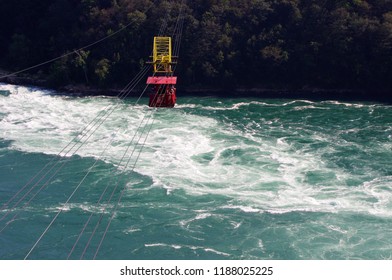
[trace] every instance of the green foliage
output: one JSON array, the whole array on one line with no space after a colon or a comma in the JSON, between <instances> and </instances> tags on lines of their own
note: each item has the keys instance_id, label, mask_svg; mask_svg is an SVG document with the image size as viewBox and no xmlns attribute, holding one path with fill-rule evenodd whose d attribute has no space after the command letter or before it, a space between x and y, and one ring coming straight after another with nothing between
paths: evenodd
<instances>
[{"instance_id":1,"label":"green foliage","mask_svg":"<svg viewBox=\"0 0 392 280\"><path fill-rule=\"evenodd\" d=\"M110 72L110 68L111 68L110 62L108 59L104 58L105 59L101 59L96 65L94 73L95 73L97 78L100 85L105 85L106 80Z\"/></svg>"},{"instance_id":2,"label":"green foliage","mask_svg":"<svg viewBox=\"0 0 392 280\"><path fill-rule=\"evenodd\" d=\"M77 68L82 69L85 77L85 81L88 85L89 84L88 73L87 74L88 64L88 58L90 54L90 51L87 51L81 50L79 51L75 51L75 52L77 55L74 60L74 66Z\"/></svg>"},{"instance_id":3,"label":"green foliage","mask_svg":"<svg viewBox=\"0 0 392 280\"><path fill-rule=\"evenodd\" d=\"M61 59L54 62L50 67L50 69L48 77L49 84L54 87L63 86L70 82L70 71L69 62L67 58L66 57Z\"/></svg>"},{"instance_id":4,"label":"green foliage","mask_svg":"<svg viewBox=\"0 0 392 280\"><path fill-rule=\"evenodd\" d=\"M195 0L184 2L185 23L179 62L177 70L183 86L198 84L212 85L220 87L239 86L312 87L366 89L392 89L392 0L319 1L315 0ZM151 54L152 37L158 34L161 24L167 19L168 27L165 34L171 35L177 19L181 1L154 0L20 0L18 1L0 1L0 66L11 69L19 69L56 57L107 36L124 27L129 27L111 38L84 51L76 52L74 56L39 70L49 76L55 85L71 82L83 82L101 86L124 85L140 70Z\"/></svg>"}]
</instances>

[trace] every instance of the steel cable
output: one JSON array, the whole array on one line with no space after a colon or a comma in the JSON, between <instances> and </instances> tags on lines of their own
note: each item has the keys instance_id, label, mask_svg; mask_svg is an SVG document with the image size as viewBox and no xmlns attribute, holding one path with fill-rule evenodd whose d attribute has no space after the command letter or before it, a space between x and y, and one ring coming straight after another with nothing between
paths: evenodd
<instances>
[{"instance_id":1,"label":"steel cable","mask_svg":"<svg viewBox=\"0 0 392 280\"><path fill-rule=\"evenodd\" d=\"M60 210L55 216L51 222L39 238L33 246L29 252L26 256L25 259L27 259L38 244L42 239L49 229L53 224L59 215L60 215L62 211L60 208ZM71 195L67 200L65 204L67 204L72 198L83 182L90 172L95 165L98 160L97 158L97 160L95 163L79 184ZM137 101L138 102L144 94L147 88L147 86L140 96ZM102 193L101 197L103 197L105 192L106 192L107 188L106 187L104 193ZM85 230L86 224L82 230L82 234L84 230ZM124 158L129 148L128 148L126 152L123 157ZM86 250L88 246L89 245L86 245ZM112 194L112 196L114 192L113 190ZM166 27L162 28L165 29ZM72 250L71 253L69 254L72 254ZM109 142L108 146L110 144ZM128 147L130 147L131 143L130 145ZM136 144L135 148L137 146ZM103 154L105 152L104 150Z\"/></svg>"}]
</instances>

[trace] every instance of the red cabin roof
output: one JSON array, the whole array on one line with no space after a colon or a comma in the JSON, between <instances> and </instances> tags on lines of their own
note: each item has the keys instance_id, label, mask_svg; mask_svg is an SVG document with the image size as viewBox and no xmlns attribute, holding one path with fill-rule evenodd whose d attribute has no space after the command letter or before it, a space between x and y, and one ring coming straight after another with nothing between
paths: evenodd
<instances>
[{"instance_id":1,"label":"red cabin roof","mask_svg":"<svg viewBox=\"0 0 392 280\"><path fill-rule=\"evenodd\" d=\"M148 77L147 84L165 85L175 85L177 82L177 77Z\"/></svg>"}]
</instances>

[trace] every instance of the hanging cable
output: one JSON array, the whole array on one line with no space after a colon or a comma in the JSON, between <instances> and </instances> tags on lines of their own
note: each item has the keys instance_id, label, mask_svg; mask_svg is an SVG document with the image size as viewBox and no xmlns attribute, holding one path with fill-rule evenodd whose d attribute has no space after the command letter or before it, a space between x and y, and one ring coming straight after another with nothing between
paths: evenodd
<instances>
[{"instance_id":1,"label":"hanging cable","mask_svg":"<svg viewBox=\"0 0 392 280\"><path fill-rule=\"evenodd\" d=\"M98 228L102 221L104 212L102 212L90 237L84 249L80 258L82 260ZM150 119L151 119L151 115L150 113L150 117L147 118L147 120L146 124L143 129L140 133L140 135L132 151L130 157L129 155L128 160L124 167L125 170L128 167L130 159L132 158L138 146L147 126ZM119 180L117 177L117 182L107 202L105 203L108 205L111 203L112 199L125 175L125 172L123 172ZM125 158L132 144L130 144L124 154L121 160L121 164ZM137 134L137 130L134 135L134 138ZM140 124L139 129L141 126Z\"/></svg>"},{"instance_id":2,"label":"hanging cable","mask_svg":"<svg viewBox=\"0 0 392 280\"><path fill-rule=\"evenodd\" d=\"M88 176L102 157L114 139L114 136L112 136L111 140L106 146L99 157L95 159L95 161L93 165L88 169L88 171L85 175L68 198L64 205L67 205L69 202L73 197ZM41 240L48 231L53 224L61 213L63 212L63 208L60 208L60 209L56 214L50 223L41 235L33 246L25 257L24 259L26 260Z\"/></svg>"},{"instance_id":3,"label":"hanging cable","mask_svg":"<svg viewBox=\"0 0 392 280\"><path fill-rule=\"evenodd\" d=\"M129 165L130 160L132 159L135 152L144 134L149 122L153 116L153 112L150 112L149 116L145 115L134 135L132 140L127 149L123 155L119 164L120 166L124 159L136 136L145 119L147 118L146 124L143 129L140 133L139 139L138 139L132 152L128 159L126 166L124 168L126 169ZM85 246L80 259L84 259L83 258L98 228L101 223L106 207L105 207L102 212L90 236L86 245ZM87 227L87 226L91 220L93 213L91 213L87 221L83 227L81 232L80 232L76 241L72 248L70 254L69 252L68 259L69 259L76 247L76 246ZM122 178L119 180L118 178L114 189L113 190L108 201L107 200L106 205L110 204L114 194L116 191ZM162 98L159 105L154 100L158 97L155 94L153 102L158 108L162 104L163 100ZM137 158L134 165L136 166L136 164L140 156L142 149L141 149ZM97 207L101 201L101 199L104 195L104 192L97 203ZM146 137L142 146L144 146L148 136L149 132ZM152 125L151 123L149 131L151 130ZM107 186L104 191L105 193L107 190ZM155 77L155 72L154 75Z\"/></svg>"},{"instance_id":4,"label":"hanging cable","mask_svg":"<svg viewBox=\"0 0 392 280\"><path fill-rule=\"evenodd\" d=\"M112 105L108 105L108 106L98 113L98 115L86 125L83 129L79 131L76 135L57 155L48 163L33 177L12 197L1 207L0 211L5 209L28 185L36 179L38 175L45 171L46 167L47 167L58 157L62 156L67 156L70 151L74 148L76 144L75 144L66 152L67 148L73 143L82 135L79 141L85 137L89 131L94 128L94 122L100 121L104 116L100 114L105 114ZM136 76L120 93L117 97L121 99L124 97L124 93L126 94L131 86L139 81L149 70L149 66L145 66Z\"/></svg>"},{"instance_id":5,"label":"hanging cable","mask_svg":"<svg viewBox=\"0 0 392 280\"><path fill-rule=\"evenodd\" d=\"M130 147L133 143L139 130L143 123L146 115L145 115L142 120L139 124L138 128L136 129L135 133L128 146L125 152L117 165L120 166L121 166L122 162L124 159L126 154L127 154ZM93 214L92 212L91 214L84 226L77 239L71 251L68 256L68 258L70 257L72 253L80 239L80 238L83 234L85 229L89 223ZM111 179L108 183L96 205L98 206L106 192L111 182ZM143 91L142 95L144 95L144 94L147 89L148 85L147 85ZM113 190L112 194L113 196L113 192L114 192Z\"/></svg>"},{"instance_id":6,"label":"hanging cable","mask_svg":"<svg viewBox=\"0 0 392 280\"><path fill-rule=\"evenodd\" d=\"M87 142L91 137L101 126L108 118L114 111L119 105L117 104L112 107L106 114L99 119L94 130L90 134L73 152L71 156L77 153ZM70 161L71 157L64 161L64 162L54 173L28 201L24 204L22 209L26 208L35 197L46 187L63 167ZM36 184L32 186L28 193L27 193L3 216L0 221L4 219L9 214L11 209L15 209L28 194L45 178L60 161L60 159ZM14 217L0 230L0 233L18 216L17 212ZM75 143L71 149L75 147L79 143ZM121 98L125 98L129 93ZM144 74L140 77L143 78ZM138 82L140 82L140 78L139 80ZM140 100L140 96L138 100Z\"/></svg>"},{"instance_id":7,"label":"hanging cable","mask_svg":"<svg viewBox=\"0 0 392 280\"><path fill-rule=\"evenodd\" d=\"M138 133L138 131L140 135L128 160L129 161L133 156L136 150L138 145L140 145L140 141L147 126L152 116L151 112L150 115L145 114L137 129L136 130L134 135L126 150L118 164L120 167L125 157L133 143ZM94 229L84 249L80 259L83 259L84 255L86 252L103 218L103 214L107 208L105 206ZM93 213L91 213L85 224L82 229L69 254L68 255L67 259L69 259L76 247L76 246L87 227L91 220ZM119 180L117 180L115 187L112 192L108 201L106 201L106 205L110 204L113 196L117 189L119 185ZM100 204L102 199L106 192L111 181L109 181L105 189L97 203L96 206ZM140 129L146 119L147 119L146 124L140 133ZM154 96L154 100L153 101L155 105L155 100L158 96ZM159 105L161 105L164 99L162 99ZM149 85L143 90L146 91ZM155 72L154 74L153 76L155 76Z\"/></svg>"},{"instance_id":8,"label":"hanging cable","mask_svg":"<svg viewBox=\"0 0 392 280\"><path fill-rule=\"evenodd\" d=\"M125 192L126 186L124 186L121 191L118 199L112 212L112 214L101 238L94 254L93 259L95 260L99 252L105 238L108 232L110 226L113 220L118 207ZM147 124L150 119L152 119L152 121L148 130L145 138L134 163L131 169L132 173L134 170L146 143L147 140L150 133L155 120L154 117L154 113L159 106L156 107L150 112L152 112L148 121L147 120ZM127 168L128 167L132 157L133 153L132 153L127 162L125 168ZM124 178L124 172L123 174L122 178L123 176ZM164 100L162 99L161 103ZM140 136L139 141L141 138Z\"/></svg>"},{"instance_id":9,"label":"hanging cable","mask_svg":"<svg viewBox=\"0 0 392 280\"><path fill-rule=\"evenodd\" d=\"M102 111L76 136L70 141L62 151L46 165L26 184L9 200L2 206L2 210L6 208L22 191L28 187L31 182L40 174L44 172L47 167L58 157L73 143L74 143L63 156L73 156L82 146L86 144L89 139L95 132L113 112L118 106L118 105L110 105L105 108L103 116L101 115ZM46 173L31 187L29 191L22 196L5 214L0 220L1 221L7 216L11 210L16 208L31 191L61 162L61 158L48 170L46 170ZM119 94L119 98L122 99L126 97L129 93L141 80L148 71L150 67L146 65L139 74L133 81L131 89L127 86L123 92ZM80 140L87 137L80 145L80 142L75 142L82 133ZM71 152L79 143L79 147L75 151ZM49 184L53 176L47 181L45 185ZM88 134L93 128L92 133ZM63 164L60 169L65 165ZM88 128L91 124L92 126ZM58 169L56 173L60 170ZM83 134L85 130L86 132Z\"/></svg>"},{"instance_id":10,"label":"hanging cable","mask_svg":"<svg viewBox=\"0 0 392 280\"><path fill-rule=\"evenodd\" d=\"M25 259L27 259L38 244L42 239L49 229L53 224L62 211L62 209L60 209L60 210L55 216L51 222L41 235L39 238L30 250L26 256ZM89 171L68 199L67 198L66 205L70 201L81 185L85 179L91 171L91 168ZM137 102L138 102L146 90L147 88L147 86L139 98ZM127 153L128 149L127 149L126 153L124 155ZM92 168L96 165L94 164ZM100 196L103 197L103 194ZM114 193L113 191L112 195ZM96 163L98 160L97 158L97 160ZM139 139L140 141L140 138Z\"/></svg>"},{"instance_id":11,"label":"hanging cable","mask_svg":"<svg viewBox=\"0 0 392 280\"><path fill-rule=\"evenodd\" d=\"M94 256L95 259L98 253L104 239L107 233L107 231L114 216L114 214L119 204L124 193L125 187L124 187L121 193L118 201L114 208L112 216L107 226L104 234L102 238ZM154 122L154 112L153 110L147 122L147 124L151 118L152 122L145 138L141 147L138 155L133 165L132 170L134 170L142 152L146 142L149 134L152 128L152 126ZM26 257L27 258L38 244L54 222L61 213L61 210L55 217L41 236L33 246ZM82 181L79 184L76 189L72 192L71 196L67 199L66 204L70 201L92 169L96 165L93 165ZM140 141L147 126L146 126L140 135L138 142L140 142ZM133 152L132 154L128 160L125 168L127 168L133 155ZM75 152L79 150L83 145L80 145ZM115 190L111 194L110 201L112 198ZM136 146L141 144L136 144L134 151L138 147ZM95 129L94 131L88 138L96 131ZM87 250L88 246L87 244L85 248ZM138 100L140 100L141 96L140 96ZM105 117L104 121L107 119Z\"/></svg>"},{"instance_id":12,"label":"hanging cable","mask_svg":"<svg viewBox=\"0 0 392 280\"><path fill-rule=\"evenodd\" d=\"M67 259L69 259L74 251L80 239L87 227L90 222L93 215L93 213L91 213L78 236L71 250L68 255ZM102 213L95 227L93 232L90 237L80 258L82 259L99 225L100 224L103 217ZM167 22L169 18L169 12L167 12L164 21L162 24L160 28L159 35L161 36L164 32L167 27ZM119 164L120 165L129 148L132 144L138 132L146 117L146 114L139 125L139 126L136 131L127 150L124 154ZM110 181L104 190L104 191L101 195L96 205L100 204L108 188ZM110 203L111 199L112 198L114 193L117 188L118 184L117 184L115 189L113 190L111 195L107 204ZM132 157L138 144L138 143L137 143L130 157ZM140 137L138 141L139 142L140 141ZM147 88L146 86L145 91ZM142 131L141 136L143 133Z\"/></svg>"},{"instance_id":13,"label":"hanging cable","mask_svg":"<svg viewBox=\"0 0 392 280\"><path fill-rule=\"evenodd\" d=\"M101 156L96 159L92 167L90 167L87 173L79 183L77 186L68 198L64 205L67 205L73 197L83 183L84 181L98 162L99 160L106 151L110 144L112 143L113 139L107 144L107 146L106 147L101 154ZM30 255L39 243L50 228L54 223L58 217L63 211L63 209L60 209L56 214L47 227L34 244L33 246L25 257L25 261ZM147 88L147 86L143 92L142 91L141 97L145 92Z\"/></svg>"},{"instance_id":14,"label":"hanging cable","mask_svg":"<svg viewBox=\"0 0 392 280\"><path fill-rule=\"evenodd\" d=\"M25 257L25 259L27 259L39 243L61 213L62 213L63 209L60 209L56 214L50 223L38 239ZM98 162L99 158L98 158L85 176L72 193L69 197L65 203L66 206L75 194L96 164ZM84 231L87 226L88 223L91 219L91 215L87 222L84 226L76 242L73 247L73 248L68 256L68 258L70 257L76 245ZM119 165L122 165L121 164L129 150L129 149L133 142L133 140L132 140L120 161ZM90 239L85 248L84 252L81 257L82 258L89 245L94 234L90 237ZM115 188L113 191L108 203L110 203L111 199L113 196L118 186L118 182ZM143 96L148 87L148 84L143 91L141 95L139 96ZM99 202L108 188L108 186L107 186L102 194L100 200L99 198ZM139 142L141 138L144 131L145 130L143 130L140 137L139 138L138 142ZM136 137L137 133L137 131L136 131L133 139ZM102 153L102 154L105 152L107 148L105 148L105 149ZM138 143L134 146L137 147ZM139 126L140 129L142 123ZM110 142L107 147L109 146L111 142ZM133 153L133 151L131 156L132 158ZM129 159L127 164L128 165L129 163ZM139 101L141 97L138 98Z\"/></svg>"},{"instance_id":15,"label":"hanging cable","mask_svg":"<svg viewBox=\"0 0 392 280\"><path fill-rule=\"evenodd\" d=\"M128 24L114 32L94 42L75 50L69 52L60 56L35 65L15 72L6 75L0 76L0 80L6 78L37 68L49 64L53 62L61 59L75 54L75 52L78 53L83 50L87 49L104 41L120 33L125 30L133 24L133 22L128 23ZM152 3L144 12L144 14L148 12L154 5L154 3Z\"/></svg>"},{"instance_id":16,"label":"hanging cable","mask_svg":"<svg viewBox=\"0 0 392 280\"><path fill-rule=\"evenodd\" d=\"M83 259L84 256L91 242L93 237L99 226L101 222L103 217L103 213L102 212L95 227L86 245L80 258ZM88 219L86 224L84 226L81 233L79 234L78 238L73 247L68 257L69 258L73 252L76 246L76 245L91 219L93 212ZM152 127L152 123L144 141L141 149L136 159L133 167L132 170L136 167L136 164L139 158ZM180 35L182 32L183 22L183 18L181 12L179 18L177 21L179 23L176 28ZM94 257L95 258L97 254L109 227L112 219L109 222L109 223L101 240L100 244L97 249L96 253ZM112 191L112 195L111 195L107 204L109 204L116 189L117 189L118 184L117 182L115 189ZM136 145L127 163L126 168L129 164L129 162L133 155L137 147L137 145ZM178 54L179 45L180 44L176 43L176 51ZM139 142L142 136L145 129L144 129L139 138ZM180 39L182 35L176 37L176 38ZM149 119L153 117L153 114L151 114ZM100 203L101 199L97 202ZM103 195L102 193L101 197L102 199ZM121 194L120 196L120 201L121 199ZM115 205L117 206L119 202ZM112 212L115 213L115 210ZM107 190L105 187L105 191ZM178 39L177 42L179 41ZM145 128L147 127L146 125ZM115 209L117 208L116 206ZM147 122L148 123L149 120Z\"/></svg>"},{"instance_id":17,"label":"hanging cable","mask_svg":"<svg viewBox=\"0 0 392 280\"><path fill-rule=\"evenodd\" d=\"M184 21L184 14L183 16L184 10L184 4L185 0L182 0L181 4L180 5L179 15L177 18L175 27L173 31L172 36L173 37L175 42L175 46L173 50L173 54L174 56L178 56L179 48L179 44L181 41L182 33L182 29Z\"/></svg>"},{"instance_id":18,"label":"hanging cable","mask_svg":"<svg viewBox=\"0 0 392 280\"><path fill-rule=\"evenodd\" d=\"M95 252L93 259L96 259L104 240L108 232L110 226L113 220L118 207L125 192L126 186L124 186L121 191L118 199L112 212L112 214L106 227L99 243ZM154 112L156 111L156 107L152 110L151 117L152 121L147 133L147 134L142 145L135 161L131 169L132 173L133 172L139 159L144 147L152 128L154 121L155 121L154 116ZM125 168L127 168L130 162L131 158L131 155L128 160ZM182 11L179 16L179 18L182 17ZM183 29L182 27L181 27L180 28L181 33ZM179 44L178 47L177 52L179 52ZM182 5L184 4L184 0L183 0ZM184 26L181 23L180 26Z\"/></svg>"},{"instance_id":19,"label":"hanging cable","mask_svg":"<svg viewBox=\"0 0 392 280\"><path fill-rule=\"evenodd\" d=\"M165 17L162 23L158 33L160 37L161 36L165 33L165 31L167 28L171 10L169 9L166 13Z\"/></svg>"}]
</instances>

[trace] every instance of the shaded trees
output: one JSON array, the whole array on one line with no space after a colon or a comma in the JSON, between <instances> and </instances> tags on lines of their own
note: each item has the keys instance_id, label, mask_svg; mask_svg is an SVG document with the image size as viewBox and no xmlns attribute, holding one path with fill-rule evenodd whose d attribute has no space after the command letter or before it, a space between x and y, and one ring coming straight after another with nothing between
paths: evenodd
<instances>
[{"instance_id":1,"label":"shaded trees","mask_svg":"<svg viewBox=\"0 0 392 280\"><path fill-rule=\"evenodd\" d=\"M366 89L392 89L392 0L352 0L346 1L312 0L196 0L186 1L185 14L185 25L179 69L184 86L197 84L212 85L220 87L230 86L291 87L297 88L308 87ZM138 72L150 55L153 36L158 34L162 22L168 17L167 35L172 35L181 1L123 0L18 0L20 1L0 1L0 66L13 70L18 69L70 52L113 33L128 25L128 28L107 40L71 57L66 58L40 70L52 78L55 84L82 82L103 86L122 85Z\"/></svg>"}]
</instances>

